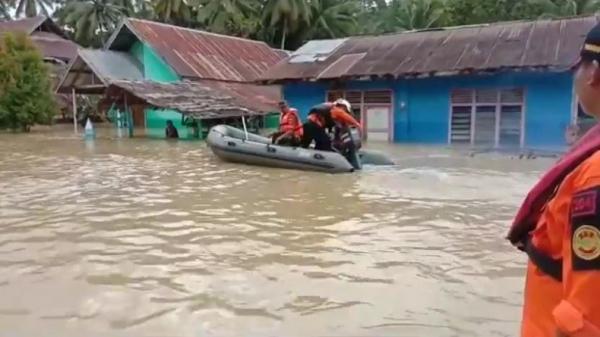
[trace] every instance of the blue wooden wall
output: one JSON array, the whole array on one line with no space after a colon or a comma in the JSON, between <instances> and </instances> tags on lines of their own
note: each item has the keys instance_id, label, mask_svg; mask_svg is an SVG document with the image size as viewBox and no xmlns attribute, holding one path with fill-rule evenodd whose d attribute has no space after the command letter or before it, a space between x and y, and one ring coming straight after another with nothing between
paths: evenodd
<instances>
[{"instance_id":1,"label":"blue wooden wall","mask_svg":"<svg viewBox=\"0 0 600 337\"><path fill-rule=\"evenodd\" d=\"M529 148L554 148L564 146L564 130L571 120L572 106L572 77L571 73L513 72L491 75L440 77L392 81L355 81L345 83L345 90L391 89L394 93L394 142L426 143L431 144L447 144L449 128L450 94L453 88L498 88L521 87L525 89L525 146ZM329 84L318 82L305 82L301 83L286 84L283 91L285 99L300 111L301 116L305 117L311 106L321 103L325 100Z\"/></svg>"}]
</instances>

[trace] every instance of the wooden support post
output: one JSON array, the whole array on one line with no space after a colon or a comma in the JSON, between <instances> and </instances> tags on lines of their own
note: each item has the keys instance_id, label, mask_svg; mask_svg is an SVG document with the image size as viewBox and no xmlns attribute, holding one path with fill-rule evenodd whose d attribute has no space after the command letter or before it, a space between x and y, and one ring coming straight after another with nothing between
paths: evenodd
<instances>
[{"instance_id":1,"label":"wooden support post","mask_svg":"<svg viewBox=\"0 0 600 337\"><path fill-rule=\"evenodd\" d=\"M78 130L77 125L77 110L76 93L76 89L74 88L72 88L72 103L73 117L73 121L74 131L77 135Z\"/></svg>"}]
</instances>

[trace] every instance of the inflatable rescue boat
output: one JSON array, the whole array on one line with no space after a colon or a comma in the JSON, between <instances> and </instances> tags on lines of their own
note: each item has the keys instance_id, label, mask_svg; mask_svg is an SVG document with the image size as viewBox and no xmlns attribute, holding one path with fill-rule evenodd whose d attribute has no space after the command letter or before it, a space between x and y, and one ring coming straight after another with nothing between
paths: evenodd
<instances>
[{"instance_id":1,"label":"inflatable rescue boat","mask_svg":"<svg viewBox=\"0 0 600 337\"><path fill-rule=\"evenodd\" d=\"M317 171L331 173L339 173L352 172L363 165L394 165L392 161L383 154L376 151L358 150L358 159L354 166L340 153L295 147L276 145L271 144L271 139L257 134L247 133L240 129L226 125L217 125L211 128L207 137L207 143L215 155L224 161L254 165L281 168Z\"/></svg>"}]
</instances>

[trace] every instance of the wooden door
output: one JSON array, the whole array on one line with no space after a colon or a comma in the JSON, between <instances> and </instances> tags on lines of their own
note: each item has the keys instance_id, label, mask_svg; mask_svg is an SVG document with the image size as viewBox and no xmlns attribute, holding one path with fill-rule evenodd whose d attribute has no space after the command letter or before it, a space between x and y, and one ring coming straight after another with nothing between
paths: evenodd
<instances>
[{"instance_id":1,"label":"wooden door","mask_svg":"<svg viewBox=\"0 0 600 337\"><path fill-rule=\"evenodd\" d=\"M146 125L144 105L131 105L132 118L133 130L133 134L136 136L141 136L145 135L145 131Z\"/></svg>"}]
</instances>

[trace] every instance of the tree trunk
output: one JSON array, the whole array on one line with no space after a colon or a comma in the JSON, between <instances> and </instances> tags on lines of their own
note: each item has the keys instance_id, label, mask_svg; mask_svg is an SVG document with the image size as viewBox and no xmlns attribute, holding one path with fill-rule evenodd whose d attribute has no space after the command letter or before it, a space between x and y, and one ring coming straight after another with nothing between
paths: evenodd
<instances>
[{"instance_id":1,"label":"tree trunk","mask_svg":"<svg viewBox=\"0 0 600 337\"><path fill-rule=\"evenodd\" d=\"M285 18L284 21L282 36L281 45L281 49L284 50L285 50L285 46L287 31L287 18Z\"/></svg>"}]
</instances>

